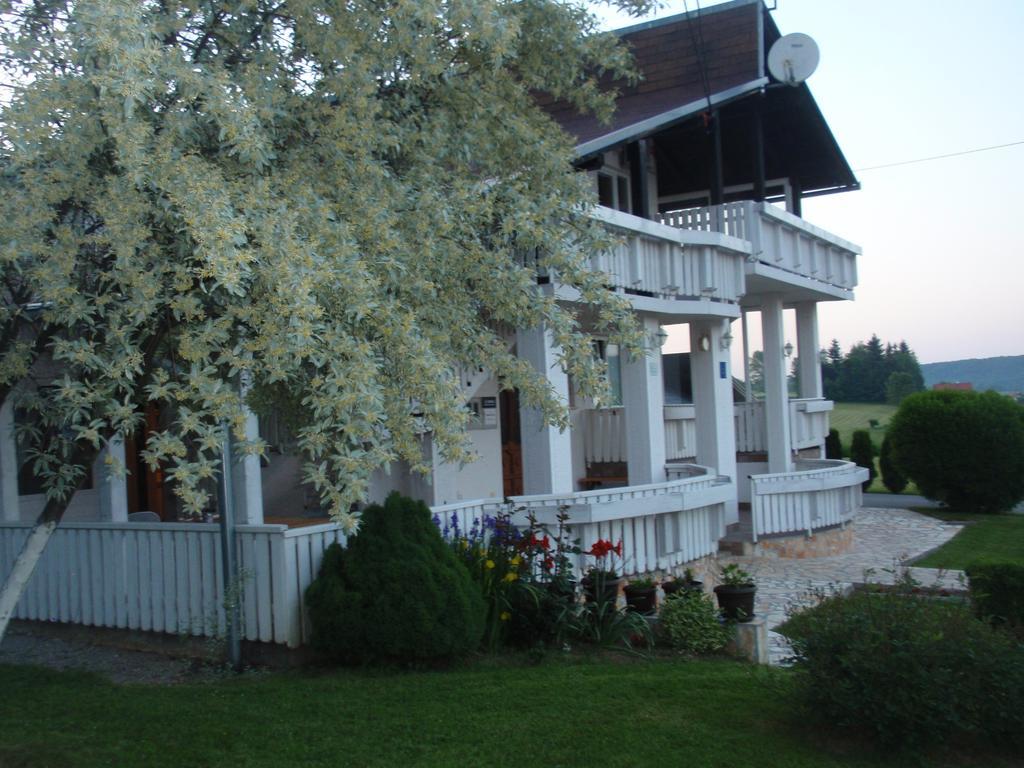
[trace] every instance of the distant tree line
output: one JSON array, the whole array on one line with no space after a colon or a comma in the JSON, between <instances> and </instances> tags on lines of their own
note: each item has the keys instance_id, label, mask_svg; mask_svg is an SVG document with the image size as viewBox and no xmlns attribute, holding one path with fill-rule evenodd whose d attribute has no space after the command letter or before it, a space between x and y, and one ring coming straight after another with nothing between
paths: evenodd
<instances>
[{"instance_id":1,"label":"distant tree line","mask_svg":"<svg viewBox=\"0 0 1024 768\"><path fill-rule=\"evenodd\" d=\"M824 397L833 401L889 403L897 406L906 396L926 389L920 365L915 354L904 341L894 344L888 342L884 344L874 333L867 342L858 342L844 355L837 340L833 339L829 348L823 356L822 371Z\"/></svg>"}]
</instances>

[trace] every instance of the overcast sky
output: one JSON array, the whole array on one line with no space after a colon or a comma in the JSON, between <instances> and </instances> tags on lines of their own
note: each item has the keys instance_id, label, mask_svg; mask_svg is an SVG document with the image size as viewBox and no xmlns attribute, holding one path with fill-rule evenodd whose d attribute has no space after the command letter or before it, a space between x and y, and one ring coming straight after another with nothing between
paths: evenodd
<instances>
[{"instance_id":1,"label":"overcast sky","mask_svg":"<svg viewBox=\"0 0 1024 768\"><path fill-rule=\"evenodd\" d=\"M884 341L905 339L923 362L1024 354L1024 145L878 170L860 169L1024 140L1024 0L855 0L778 0L773 16L782 33L804 32L818 42L822 62L807 83L864 189L804 201L803 218L863 247L855 301L819 304L821 345L837 336L844 349L876 332ZM653 19L684 11L684 0L671 0ZM603 13L610 29L636 22L628 17ZM703 0L702 9L717 3Z\"/></svg>"}]
</instances>

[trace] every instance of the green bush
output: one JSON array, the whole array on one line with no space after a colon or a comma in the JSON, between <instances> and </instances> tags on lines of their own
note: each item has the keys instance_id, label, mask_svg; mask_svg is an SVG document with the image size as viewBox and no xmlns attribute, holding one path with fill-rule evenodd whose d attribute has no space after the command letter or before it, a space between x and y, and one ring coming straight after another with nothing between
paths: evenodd
<instances>
[{"instance_id":1,"label":"green bush","mask_svg":"<svg viewBox=\"0 0 1024 768\"><path fill-rule=\"evenodd\" d=\"M917 596L907 592L858 592L848 597L834 596L792 617L778 630L790 640L794 654L797 689L811 714L832 725L870 730L884 745L911 748L935 745L968 734L1003 746L1024 745L1024 647L975 618L964 601Z\"/></svg>"},{"instance_id":2,"label":"green bush","mask_svg":"<svg viewBox=\"0 0 1024 768\"><path fill-rule=\"evenodd\" d=\"M479 589L463 566L442 539L425 504L392 493L383 506L373 504L364 511L359 533L350 539L346 549L334 544L326 550L319 574L307 590L305 598L312 624L312 646L338 660L350 663L368 662L413 663L456 657L477 649L483 634L486 610Z\"/></svg>"},{"instance_id":3,"label":"green bush","mask_svg":"<svg viewBox=\"0 0 1024 768\"><path fill-rule=\"evenodd\" d=\"M891 455L891 443L887 435L883 440L879 456L879 466L883 484L891 492L897 494L902 493L908 485L907 478L902 474L897 466L892 462Z\"/></svg>"},{"instance_id":4,"label":"green bush","mask_svg":"<svg viewBox=\"0 0 1024 768\"><path fill-rule=\"evenodd\" d=\"M869 478L863 485L864 491L869 488L877 474L874 463L874 449L869 432L865 430L855 430L852 435L850 458L856 465L869 469Z\"/></svg>"},{"instance_id":5,"label":"green bush","mask_svg":"<svg viewBox=\"0 0 1024 768\"><path fill-rule=\"evenodd\" d=\"M843 448L839 432L836 428L831 428L828 433L825 443L826 459L843 459L844 455Z\"/></svg>"},{"instance_id":6,"label":"green bush","mask_svg":"<svg viewBox=\"0 0 1024 768\"><path fill-rule=\"evenodd\" d=\"M675 594L664 602L659 613L659 623L661 631L673 648L685 653L694 654L707 654L719 651L728 643L730 637L728 628L720 621L718 609L709 595L696 591L684 590Z\"/></svg>"},{"instance_id":7,"label":"green bush","mask_svg":"<svg viewBox=\"0 0 1024 768\"><path fill-rule=\"evenodd\" d=\"M891 459L927 498L943 502L959 511L998 512L1009 508L1024 498L1024 408L1006 397L993 392L932 391L915 394L905 399L887 429L892 449Z\"/></svg>"},{"instance_id":8,"label":"green bush","mask_svg":"<svg viewBox=\"0 0 1024 768\"><path fill-rule=\"evenodd\" d=\"M997 626L1006 627L1016 634L1019 639L1024 640L1024 566L1013 563L976 563L969 566L966 571L968 577L971 600L977 615Z\"/></svg>"}]
</instances>

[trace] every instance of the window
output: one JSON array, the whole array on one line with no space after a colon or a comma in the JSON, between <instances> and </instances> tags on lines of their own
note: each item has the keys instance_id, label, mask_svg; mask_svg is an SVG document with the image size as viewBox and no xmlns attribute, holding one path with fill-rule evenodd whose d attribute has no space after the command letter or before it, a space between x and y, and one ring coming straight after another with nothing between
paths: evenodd
<instances>
[{"instance_id":1,"label":"window","mask_svg":"<svg viewBox=\"0 0 1024 768\"><path fill-rule=\"evenodd\" d=\"M594 340L595 355L606 363L608 372L608 380L611 396L611 400L603 405L609 407L622 406L622 391L621 358L619 346L604 340Z\"/></svg>"},{"instance_id":2,"label":"window","mask_svg":"<svg viewBox=\"0 0 1024 768\"><path fill-rule=\"evenodd\" d=\"M631 209L629 178L622 174L602 171L597 173L598 201L600 205L629 213Z\"/></svg>"}]
</instances>

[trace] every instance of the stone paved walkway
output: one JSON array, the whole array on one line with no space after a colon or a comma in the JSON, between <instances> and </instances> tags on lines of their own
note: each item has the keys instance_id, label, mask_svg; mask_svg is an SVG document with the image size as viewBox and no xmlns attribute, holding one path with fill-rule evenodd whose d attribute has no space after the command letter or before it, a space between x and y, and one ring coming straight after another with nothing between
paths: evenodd
<instances>
[{"instance_id":1,"label":"stone paved walkway","mask_svg":"<svg viewBox=\"0 0 1024 768\"><path fill-rule=\"evenodd\" d=\"M785 621L789 609L814 602L809 591L816 589L842 589L856 582L892 583L898 575L900 563L938 547L957 534L962 528L908 510L863 508L852 522L855 543L849 552L835 556L801 559L785 559L770 557L721 557L721 563L736 562L753 574L758 585L755 612L767 618L771 664L781 664L791 653L786 639L772 630ZM961 588L962 572L910 567L911 575L926 586Z\"/></svg>"}]
</instances>

